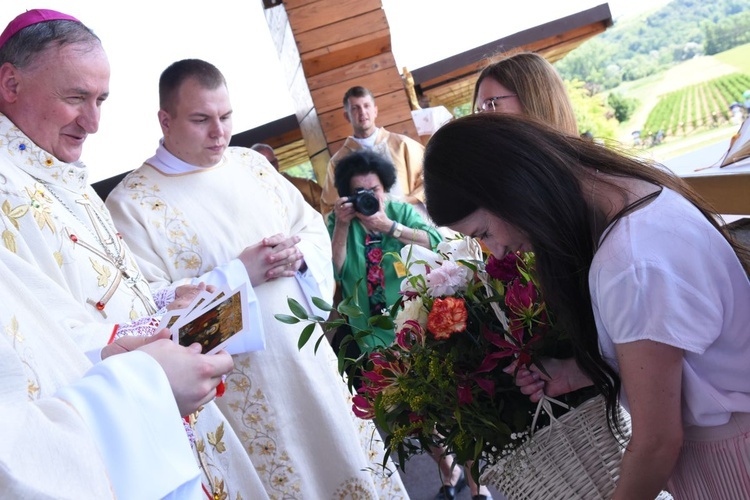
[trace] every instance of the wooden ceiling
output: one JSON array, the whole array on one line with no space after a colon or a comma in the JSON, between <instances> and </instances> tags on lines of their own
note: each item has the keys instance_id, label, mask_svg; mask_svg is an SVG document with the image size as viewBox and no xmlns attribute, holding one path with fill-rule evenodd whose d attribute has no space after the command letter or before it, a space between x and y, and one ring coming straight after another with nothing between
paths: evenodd
<instances>
[{"instance_id":1,"label":"wooden ceiling","mask_svg":"<svg viewBox=\"0 0 750 500\"><path fill-rule=\"evenodd\" d=\"M603 32L612 25L611 13L607 3L505 37L418 69L403 68L410 71L417 97L420 101L430 106L444 106L450 111L457 107L471 102L476 75L498 54L513 50L531 50L539 53L554 63L587 40ZM304 163L309 158L296 117L292 115L262 126L237 134L232 139L231 145L248 147L257 142L264 142L274 147L282 170Z\"/></svg>"}]
</instances>

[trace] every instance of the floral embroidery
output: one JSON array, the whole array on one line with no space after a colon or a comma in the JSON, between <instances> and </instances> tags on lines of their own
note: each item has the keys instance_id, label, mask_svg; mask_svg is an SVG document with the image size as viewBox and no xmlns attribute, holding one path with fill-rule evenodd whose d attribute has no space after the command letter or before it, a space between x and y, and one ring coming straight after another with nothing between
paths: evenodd
<instances>
[{"instance_id":1,"label":"floral embroidery","mask_svg":"<svg viewBox=\"0 0 750 500\"><path fill-rule=\"evenodd\" d=\"M0 131L4 136L5 141L3 145L11 158L24 157L24 170L28 173L47 182L57 181L73 189L84 190L87 186L87 170L79 163L69 163L61 162L41 148L32 143L22 131L3 118L2 127Z\"/></svg>"},{"instance_id":2,"label":"floral embroidery","mask_svg":"<svg viewBox=\"0 0 750 500\"><path fill-rule=\"evenodd\" d=\"M191 442L199 464L203 473L203 480L214 499L228 499L231 492L227 488L227 483L222 475L226 470L222 460L217 457L226 451L226 446L224 440L224 422L220 423L213 432L205 432L206 439L199 437L199 433L194 430L200 415L200 410L186 418L193 438ZM240 491L235 493L235 499L243 499Z\"/></svg>"},{"instance_id":3,"label":"floral embroidery","mask_svg":"<svg viewBox=\"0 0 750 500\"><path fill-rule=\"evenodd\" d=\"M239 423L234 425L236 431L247 450L262 482L265 485L270 498L301 498L299 478L288 454L285 450L280 450L277 445L277 430L274 424L272 412L262 391L254 388L250 372L251 360L247 357L235 358L235 367L226 380L228 388L223 398L231 410L231 414L238 416Z\"/></svg>"},{"instance_id":4,"label":"floral embroidery","mask_svg":"<svg viewBox=\"0 0 750 500\"><path fill-rule=\"evenodd\" d=\"M89 259L93 268L97 274L97 286L102 287L106 287L112 274L111 270L108 266L104 265L100 262L89 256Z\"/></svg>"},{"instance_id":5,"label":"floral embroidery","mask_svg":"<svg viewBox=\"0 0 750 500\"><path fill-rule=\"evenodd\" d=\"M16 317L12 316L9 324L5 326L4 330L7 336L11 338L11 343L19 356L27 376L27 394L29 401L37 400L41 395L41 384L35 369L24 354L29 348L24 343L25 339L20 330L19 324ZM33 353L30 358L34 360Z\"/></svg>"},{"instance_id":6,"label":"floral embroidery","mask_svg":"<svg viewBox=\"0 0 750 500\"><path fill-rule=\"evenodd\" d=\"M165 228L164 234L167 238L168 244L166 252L173 259L172 264L175 269L184 269L199 272L203 264L202 251L198 236L190 228L189 222L185 220L182 212L178 209L170 206L160 195L160 188L155 184L147 184L145 175L136 171L127 176L123 182L123 187L131 192L131 199L138 202L145 212L150 214L148 222L156 228Z\"/></svg>"},{"instance_id":7,"label":"floral embroidery","mask_svg":"<svg viewBox=\"0 0 750 500\"><path fill-rule=\"evenodd\" d=\"M381 266L381 262L383 253L382 248L382 239L378 236L367 234L365 240L365 246L367 286L371 315L378 315L386 307L385 292L385 277L384 272Z\"/></svg>"}]
</instances>

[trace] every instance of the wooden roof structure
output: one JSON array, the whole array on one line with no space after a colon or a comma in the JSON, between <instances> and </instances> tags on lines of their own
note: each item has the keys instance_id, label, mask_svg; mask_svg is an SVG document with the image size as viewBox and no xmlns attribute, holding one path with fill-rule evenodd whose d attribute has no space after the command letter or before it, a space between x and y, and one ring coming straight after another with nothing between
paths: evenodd
<instances>
[{"instance_id":1,"label":"wooden roof structure","mask_svg":"<svg viewBox=\"0 0 750 500\"><path fill-rule=\"evenodd\" d=\"M295 114L235 135L230 145L248 146L262 141L275 148L282 170L311 160L319 180L330 156L336 152L352 129L343 116L342 96L350 86L359 85L369 88L376 97L379 110L378 125L418 139L411 117L415 99L430 106L445 106L449 111L471 101L476 76L497 53L513 50L532 50L555 62L587 40L603 32L612 25L611 11L606 3L499 39L421 68L399 71L391 52L390 31L380 0L264 0L266 18L284 68L296 109ZM414 92L410 103L409 93L412 88Z\"/></svg>"}]
</instances>

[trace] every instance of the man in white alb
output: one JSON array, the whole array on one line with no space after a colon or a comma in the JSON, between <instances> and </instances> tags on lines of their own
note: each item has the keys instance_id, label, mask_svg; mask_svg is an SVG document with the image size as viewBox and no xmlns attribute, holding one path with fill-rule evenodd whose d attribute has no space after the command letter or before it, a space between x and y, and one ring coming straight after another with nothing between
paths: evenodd
<instances>
[{"instance_id":1,"label":"man in white alb","mask_svg":"<svg viewBox=\"0 0 750 500\"><path fill-rule=\"evenodd\" d=\"M226 394L217 401L242 440L270 496L288 498L401 498L407 496L398 474L387 477L378 467L385 451L371 422L357 419L351 411L350 395L336 368L336 361L330 346L324 341L315 354L313 343L300 350L297 346L302 327L278 322L273 314L288 313L287 298L292 298L312 309L311 296L318 296L330 302L333 292L333 280L330 239L320 214L307 204L298 190L278 173L261 154L246 148L230 147L232 112L226 81L218 69L203 60L191 59L174 62L161 74L159 121L164 135L155 155L130 174L108 196L107 205L152 286L182 283L197 279L212 283L217 272L222 280L249 281L260 310L261 321L250 326L265 329L266 350L235 355L235 369L228 377ZM262 249L264 253L247 258L247 248Z\"/></svg>"}]
</instances>

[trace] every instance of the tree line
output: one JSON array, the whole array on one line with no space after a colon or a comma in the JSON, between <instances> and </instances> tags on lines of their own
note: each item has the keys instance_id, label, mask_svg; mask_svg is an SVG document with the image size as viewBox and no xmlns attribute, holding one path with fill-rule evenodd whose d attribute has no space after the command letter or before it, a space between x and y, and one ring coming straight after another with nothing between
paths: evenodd
<instances>
[{"instance_id":1,"label":"tree line","mask_svg":"<svg viewBox=\"0 0 750 500\"><path fill-rule=\"evenodd\" d=\"M667 69L671 66L701 54L713 55L750 41L750 0L674 0L654 12L639 16L620 23L616 21L614 26L602 34L583 44L560 61L555 64L563 79L583 81L592 93L615 88L624 81L634 81Z\"/></svg>"}]
</instances>

